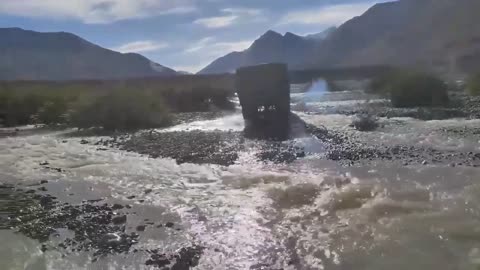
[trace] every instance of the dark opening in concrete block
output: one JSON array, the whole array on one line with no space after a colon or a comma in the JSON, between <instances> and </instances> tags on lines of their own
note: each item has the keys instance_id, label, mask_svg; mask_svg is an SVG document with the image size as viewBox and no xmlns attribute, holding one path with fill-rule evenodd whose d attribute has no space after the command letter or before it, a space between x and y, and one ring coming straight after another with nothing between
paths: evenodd
<instances>
[{"instance_id":1,"label":"dark opening in concrete block","mask_svg":"<svg viewBox=\"0 0 480 270\"><path fill-rule=\"evenodd\" d=\"M242 109L243 116L246 124L245 133L247 137L284 140L288 138L289 133L290 99L290 86L287 67L285 64L265 64L262 65L246 67L238 69L236 75L236 87Z\"/></svg>"}]
</instances>

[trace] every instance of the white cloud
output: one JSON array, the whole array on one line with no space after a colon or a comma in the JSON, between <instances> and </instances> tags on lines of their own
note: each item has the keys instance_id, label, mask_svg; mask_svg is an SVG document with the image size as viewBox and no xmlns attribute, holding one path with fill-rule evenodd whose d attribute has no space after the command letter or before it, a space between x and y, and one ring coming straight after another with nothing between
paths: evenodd
<instances>
[{"instance_id":1,"label":"white cloud","mask_svg":"<svg viewBox=\"0 0 480 270\"><path fill-rule=\"evenodd\" d=\"M236 51L242 51L248 48L252 43L252 41L236 41L222 42L218 42L212 37L208 37L203 39L202 39L190 46L185 49L184 53L190 54L195 53L199 53L203 56L214 58L217 58L231 52Z\"/></svg>"},{"instance_id":2,"label":"white cloud","mask_svg":"<svg viewBox=\"0 0 480 270\"><path fill-rule=\"evenodd\" d=\"M214 41L214 38L212 37L206 37L196 42L192 45L188 47L185 51L187 53L193 53L199 51L203 49L209 44Z\"/></svg>"},{"instance_id":3,"label":"white cloud","mask_svg":"<svg viewBox=\"0 0 480 270\"><path fill-rule=\"evenodd\" d=\"M145 17L159 15L188 13L194 11L195 7L192 0L0 0L0 13L18 16L29 17L40 17L58 19L74 19L90 24L109 23L121 20Z\"/></svg>"},{"instance_id":4,"label":"white cloud","mask_svg":"<svg viewBox=\"0 0 480 270\"><path fill-rule=\"evenodd\" d=\"M246 49L252 45L252 41L243 40L237 41L218 41L212 37L206 37L192 44L184 49L183 54L188 55L188 59L193 59L201 64L196 64L188 66L177 66L175 70L183 70L195 73L197 72L209 64L214 60L229 53L236 51L242 51Z\"/></svg>"},{"instance_id":5,"label":"white cloud","mask_svg":"<svg viewBox=\"0 0 480 270\"><path fill-rule=\"evenodd\" d=\"M200 64L190 65L178 65L171 67L177 71L184 71L189 72L194 74L195 73L199 71L211 63L209 62L204 62Z\"/></svg>"},{"instance_id":6,"label":"white cloud","mask_svg":"<svg viewBox=\"0 0 480 270\"><path fill-rule=\"evenodd\" d=\"M211 46L216 49L215 53L218 54L223 55L223 54L235 51L242 51L246 49L251 46L252 42L250 41L238 41L236 42L221 42L215 43ZM221 51L221 53L218 52Z\"/></svg>"},{"instance_id":7,"label":"white cloud","mask_svg":"<svg viewBox=\"0 0 480 270\"><path fill-rule=\"evenodd\" d=\"M330 26L337 25L341 24L350 19L354 17L362 14L376 3L371 2L366 3L348 4L335 5L323 7L315 9L302 10L289 12L281 19L279 24L306 24L315 25Z\"/></svg>"},{"instance_id":8,"label":"white cloud","mask_svg":"<svg viewBox=\"0 0 480 270\"><path fill-rule=\"evenodd\" d=\"M239 16L243 15L258 16L262 14L262 10L258 9L246 8L224 8L226 9L222 9L222 12L239 15Z\"/></svg>"},{"instance_id":9,"label":"white cloud","mask_svg":"<svg viewBox=\"0 0 480 270\"><path fill-rule=\"evenodd\" d=\"M206 18L198 19L193 22L196 24L198 24L203 26L207 28L221 28L229 26L233 24L234 22L238 17L238 16L233 15L230 15L226 16L222 16Z\"/></svg>"},{"instance_id":10,"label":"white cloud","mask_svg":"<svg viewBox=\"0 0 480 270\"><path fill-rule=\"evenodd\" d=\"M197 9L193 5L191 6L181 6L165 10L158 13L159 15L178 14L186 14L191 13L196 11Z\"/></svg>"},{"instance_id":11,"label":"white cloud","mask_svg":"<svg viewBox=\"0 0 480 270\"><path fill-rule=\"evenodd\" d=\"M139 53L155 51L169 47L168 46L168 44L163 42L158 42L147 40L143 40L145 41L138 41L132 42L113 48L111 49L122 53Z\"/></svg>"},{"instance_id":12,"label":"white cloud","mask_svg":"<svg viewBox=\"0 0 480 270\"><path fill-rule=\"evenodd\" d=\"M198 19L193 22L197 24L201 25L207 28L222 28L227 27L236 23L247 21L250 22L256 22L260 20L258 19L263 19L263 11L259 9L243 8L225 8L220 11L226 15L221 16L211 17Z\"/></svg>"}]
</instances>

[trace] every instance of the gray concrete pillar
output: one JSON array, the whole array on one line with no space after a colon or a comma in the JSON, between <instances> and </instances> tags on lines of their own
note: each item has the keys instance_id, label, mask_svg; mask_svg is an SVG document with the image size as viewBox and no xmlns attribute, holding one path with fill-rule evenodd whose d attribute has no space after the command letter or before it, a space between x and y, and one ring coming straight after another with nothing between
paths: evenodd
<instances>
[{"instance_id":1,"label":"gray concrete pillar","mask_svg":"<svg viewBox=\"0 0 480 270\"><path fill-rule=\"evenodd\" d=\"M243 115L246 123L246 127L245 132L246 136L263 139L269 139L284 140L288 138L289 132L290 104L290 86L287 67L285 64L265 64L254 66L239 68L236 73L236 89L239 97Z\"/></svg>"}]
</instances>

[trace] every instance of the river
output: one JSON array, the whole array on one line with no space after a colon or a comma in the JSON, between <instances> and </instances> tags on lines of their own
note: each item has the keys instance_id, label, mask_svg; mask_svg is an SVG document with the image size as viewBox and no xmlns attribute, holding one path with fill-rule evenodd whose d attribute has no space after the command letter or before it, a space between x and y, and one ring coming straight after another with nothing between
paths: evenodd
<instances>
[{"instance_id":1,"label":"river","mask_svg":"<svg viewBox=\"0 0 480 270\"><path fill-rule=\"evenodd\" d=\"M204 248L196 269L402 269L480 269L480 168L458 164L404 164L400 161L378 161L363 165L348 166L322 158L322 144L311 137L298 138L295 142L317 153L289 164L278 164L255 161L252 151L241 152L236 164L228 167L215 165L176 164L172 159L154 159L134 153L113 149L99 151L97 146L62 136L66 131L41 131L14 137L0 138L0 183L26 185L48 179L47 192L68 203L78 203L85 199L103 198L111 202L131 202L136 215L128 220L128 228L134 228L146 219L156 222L173 222L178 230L147 228L135 248L156 248L168 253L193 244ZM458 128L470 129L480 128L480 120L457 119L426 121L403 118L381 118L382 127L373 132L361 133L349 127L353 116L313 113L328 108L351 106L373 99L360 92L346 92L330 93L318 90L292 94L292 99L305 107L298 115L307 122L347 133L367 145L394 144L421 146L442 150L480 152L480 136L476 134L451 134L443 130ZM133 253L107 256L93 262L89 253L79 252L64 253L60 250L41 252L41 243L9 230L0 230L0 269L151 269L145 263L145 254ZM243 130L242 114L236 113L218 119L188 123L169 128L169 130ZM50 170L38 165L45 161L62 171Z\"/></svg>"}]
</instances>

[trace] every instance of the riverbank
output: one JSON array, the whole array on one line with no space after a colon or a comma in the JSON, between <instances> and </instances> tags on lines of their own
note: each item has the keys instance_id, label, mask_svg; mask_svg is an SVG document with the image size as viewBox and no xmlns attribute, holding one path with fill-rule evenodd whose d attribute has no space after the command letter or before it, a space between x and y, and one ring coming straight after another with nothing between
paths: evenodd
<instances>
[{"instance_id":1,"label":"riverbank","mask_svg":"<svg viewBox=\"0 0 480 270\"><path fill-rule=\"evenodd\" d=\"M389 100L382 99L378 96L365 94L361 91L356 91L347 93L331 93L318 102L304 102L309 99L309 95L298 95L293 98L294 103L292 106L295 111L316 115L345 115L349 116L353 115L366 114L376 117L389 118L394 118L405 117L428 121L431 120L443 120L455 118L480 119L480 97L471 96L465 93L455 92L450 92L450 105L442 107L428 107L406 108L393 108ZM345 100L345 95L351 96ZM353 101L350 97L354 97Z\"/></svg>"},{"instance_id":2,"label":"riverbank","mask_svg":"<svg viewBox=\"0 0 480 270\"><path fill-rule=\"evenodd\" d=\"M202 126L196 123L204 123L204 127L208 127L208 120L190 122L193 129L189 131L188 124L183 126L184 130L172 131L149 131L98 141L93 144L119 148L126 151L139 153L155 158L171 158L180 163L215 164L227 166L235 164L243 152L255 153L254 157L257 162L291 163L298 159L313 157L338 162L345 166L358 166L381 161L395 162L406 166L414 164L421 165L437 164L438 165L480 167L480 151L473 149L469 151L457 151L449 149L438 149L430 145L414 145L402 143L392 143L370 144L358 139L359 133L352 133L352 130L341 130L329 129L312 124L302 123L304 132L292 140L284 142L275 142L245 139L240 131L205 130L195 129ZM444 128L444 134L460 137L467 134L474 136L479 131L475 128L470 129L466 126L455 128ZM400 126L402 122L385 119L383 125ZM381 133L385 128L378 128Z\"/></svg>"}]
</instances>

